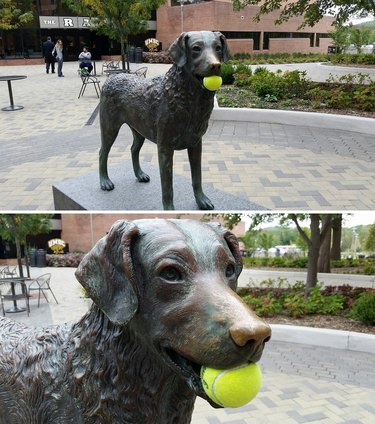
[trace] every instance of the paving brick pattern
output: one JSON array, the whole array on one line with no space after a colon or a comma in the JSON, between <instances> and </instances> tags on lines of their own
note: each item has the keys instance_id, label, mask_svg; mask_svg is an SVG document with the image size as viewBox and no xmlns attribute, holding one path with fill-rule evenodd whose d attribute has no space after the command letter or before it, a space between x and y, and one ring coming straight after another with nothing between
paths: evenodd
<instances>
[{"instance_id":1,"label":"paving brick pattern","mask_svg":"<svg viewBox=\"0 0 375 424\"><path fill-rule=\"evenodd\" d=\"M375 205L375 136L356 132L308 127L303 121L299 126L249 122L211 121L204 139L203 156L203 183L242 197L267 209L276 210L290 209L311 210L373 210ZM65 78L45 74L43 65L24 67L2 67L2 73L25 73L29 78L13 82L15 102L24 105L25 109L15 112L0 112L0 143L2 154L0 158L0 210L49 210L53 208L52 185L65 179L97 171L100 138L97 120L90 126L84 125L90 118L98 103L95 93L88 91L82 99L77 99L81 81L77 76L76 63L64 63ZM116 164L130 158L131 133L125 125L111 152L110 164ZM175 154L175 173L191 178L187 156L184 150ZM157 165L156 145L146 142L140 155L146 171L148 162ZM151 76L165 72L166 66L151 65L148 72ZM0 92L0 105L9 103L5 84Z\"/></svg>"}]
</instances>

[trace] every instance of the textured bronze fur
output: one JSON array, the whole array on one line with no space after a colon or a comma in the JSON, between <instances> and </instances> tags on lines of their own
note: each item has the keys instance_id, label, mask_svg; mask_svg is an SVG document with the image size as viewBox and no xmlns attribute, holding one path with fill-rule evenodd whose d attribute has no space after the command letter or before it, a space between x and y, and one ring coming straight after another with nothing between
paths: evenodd
<instances>
[{"instance_id":1,"label":"textured bronze fur","mask_svg":"<svg viewBox=\"0 0 375 424\"><path fill-rule=\"evenodd\" d=\"M101 143L99 162L100 185L103 190L111 190L115 187L108 175L107 167L108 155L121 127L126 122L133 132L132 159L135 176L141 182L149 182L149 176L142 171L139 162L139 153L146 138L157 144L163 203L164 209L174 209L173 198L173 155L175 150L187 149L189 157L195 199L200 209L214 209L213 204L202 191L201 170L202 137L206 131L214 103L214 92L206 90L202 84L204 76L220 75L221 61L227 60L228 54L226 39L221 33L206 31L182 33L169 49L175 63L166 75L150 79L138 78L124 74L113 75L103 86L100 103Z\"/></svg>"},{"instance_id":2,"label":"textured bronze fur","mask_svg":"<svg viewBox=\"0 0 375 424\"><path fill-rule=\"evenodd\" d=\"M78 322L42 329L33 329L5 318L0 318L0 424L96 424L100 423L153 424L190 424L195 399L197 395L206 399L198 375L200 364L225 368L238 365L248 361L257 361L270 334L269 326L254 315L235 293L237 278L243 268L236 238L220 227L187 220L140 220L135 222L118 221L84 258L76 273L78 279L93 300L93 305L88 313Z\"/></svg>"}]
</instances>

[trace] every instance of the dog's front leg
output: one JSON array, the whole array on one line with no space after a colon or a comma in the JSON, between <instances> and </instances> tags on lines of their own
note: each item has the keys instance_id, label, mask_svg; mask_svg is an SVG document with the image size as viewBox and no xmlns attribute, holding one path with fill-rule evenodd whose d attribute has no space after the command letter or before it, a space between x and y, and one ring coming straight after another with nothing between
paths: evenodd
<instances>
[{"instance_id":1,"label":"dog's front leg","mask_svg":"<svg viewBox=\"0 0 375 424\"><path fill-rule=\"evenodd\" d=\"M158 144L158 153L159 169L161 181L162 197L163 206L164 210L174 210L173 197L173 158L174 150L162 147Z\"/></svg>"},{"instance_id":2,"label":"dog's front leg","mask_svg":"<svg viewBox=\"0 0 375 424\"><path fill-rule=\"evenodd\" d=\"M193 147L188 148L188 155L190 164L192 181L193 189L196 202L199 208L203 210L210 210L214 209L214 206L208 197L204 193L202 189L201 165L202 147L202 140L198 144Z\"/></svg>"}]
</instances>

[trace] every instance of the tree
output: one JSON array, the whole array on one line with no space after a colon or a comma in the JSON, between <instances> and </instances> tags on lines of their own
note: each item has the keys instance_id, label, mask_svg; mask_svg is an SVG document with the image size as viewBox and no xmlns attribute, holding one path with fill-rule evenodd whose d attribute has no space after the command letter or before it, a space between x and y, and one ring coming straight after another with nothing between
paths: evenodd
<instances>
[{"instance_id":1,"label":"tree","mask_svg":"<svg viewBox=\"0 0 375 424\"><path fill-rule=\"evenodd\" d=\"M371 30L367 28L353 27L351 27L349 31L349 40L352 45L353 43L356 48L358 54L360 54L362 49L362 46L370 43L371 35Z\"/></svg>"},{"instance_id":2,"label":"tree","mask_svg":"<svg viewBox=\"0 0 375 424\"><path fill-rule=\"evenodd\" d=\"M251 229L250 229L242 236L237 238L243 242L247 251L249 252L250 256L254 256L253 255L256 249L256 236L257 232Z\"/></svg>"},{"instance_id":3,"label":"tree","mask_svg":"<svg viewBox=\"0 0 375 424\"><path fill-rule=\"evenodd\" d=\"M305 291L305 297L309 296L312 287L316 286L317 282L319 252L321 244L326 235L326 234L330 227L332 215L327 215L327 218L322 219L323 217L318 214L299 214L301 215L293 214L288 214L280 221L285 223L286 221L290 220L294 222L301 236L308 246L308 261L306 282ZM310 218L310 236L308 236L300 225L300 220L305 220L306 218ZM322 221L322 225L320 226L321 221Z\"/></svg>"},{"instance_id":4,"label":"tree","mask_svg":"<svg viewBox=\"0 0 375 424\"><path fill-rule=\"evenodd\" d=\"M260 5L259 11L254 20L260 20L260 16L271 12L280 10L280 15L275 21L276 24L280 24L296 16L302 16L304 20L301 27L308 26L313 26L322 19L325 14L330 14L335 16L335 22L340 25L344 23L353 15L363 18L371 14L375 14L375 0L360 0L356 1L348 0L272 0L233 0L233 7L236 12L248 5Z\"/></svg>"},{"instance_id":5,"label":"tree","mask_svg":"<svg viewBox=\"0 0 375 424\"><path fill-rule=\"evenodd\" d=\"M372 225L371 225L366 238L364 246L365 250L369 252L374 252L375 250L375 224L374 224Z\"/></svg>"},{"instance_id":6,"label":"tree","mask_svg":"<svg viewBox=\"0 0 375 424\"><path fill-rule=\"evenodd\" d=\"M273 243L273 239L274 239L272 234L268 234L264 232L261 232L257 240L260 247L262 247L265 251L265 256L268 257L268 250L274 245Z\"/></svg>"},{"instance_id":7,"label":"tree","mask_svg":"<svg viewBox=\"0 0 375 424\"><path fill-rule=\"evenodd\" d=\"M340 26L335 29L335 31L329 32L330 39L331 38L332 38L336 47L336 52L338 53L342 53L350 44L350 30L348 26Z\"/></svg>"},{"instance_id":8,"label":"tree","mask_svg":"<svg viewBox=\"0 0 375 424\"><path fill-rule=\"evenodd\" d=\"M91 29L107 36L111 39L119 42L121 47L122 67L126 69L125 60L125 52L128 47L128 38L130 34L138 34L147 31L147 21L150 17L152 11L157 9L166 0L71 0L62 0L72 11L81 14L87 14L92 20L93 25ZM129 70L129 61L127 61L127 67Z\"/></svg>"},{"instance_id":9,"label":"tree","mask_svg":"<svg viewBox=\"0 0 375 424\"><path fill-rule=\"evenodd\" d=\"M5 240L12 242L16 245L17 259L20 277L23 277L22 254L21 246L24 246L25 261L26 263L28 277L30 276L28 264L29 263L28 258L26 239L28 235L34 235L46 233L50 230L50 219L53 215L41 214L0 214L0 236Z\"/></svg>"},{"instance_id":10,"label":"tree","mask_svg":"<svg viewBox=\"0 0 375 424\"><path fill-rule=\"evenodd\" d=\"M343 220L342 214L338 214L333 217L331 224L332 232L332 241L331 250L330 254L331 260L340 260L341 258L341 250L342 228L342 218Z\"/></svg>"},{"instance_id":11,"label":"tree","mask_svg":"<svg viewBox=\"0 0 375 424\"><path fill-rule=\"evenodd\" d=\"M330 262L331 258L331 252L332 230L332 216L328 215L324 215L321 219L322 219L322 226L327 225L328 227L327 231L321 243L319 251L318 266L318 272L329 273L331 272Z\"/></svg>"},{"instance_id":12,"label":"tree","mask_svg":"<svg viewBox=\"0 0 375 424\"><path fill-rule=\"evenodd\" d=\"M20 1L14 0L0 0L0 30L7 30L16 29L25 24L33 20L34 16L32 10L32 2L27 0Z\"/></svg>"}]
</instances>

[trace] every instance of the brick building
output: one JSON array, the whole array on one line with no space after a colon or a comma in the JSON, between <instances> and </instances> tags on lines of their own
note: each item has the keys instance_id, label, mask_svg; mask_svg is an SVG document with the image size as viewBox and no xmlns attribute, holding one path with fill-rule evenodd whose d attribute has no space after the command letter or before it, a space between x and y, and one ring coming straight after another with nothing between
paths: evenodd
<instances>
[{"instance_id":1,"label":"brick building","mask_svg":"<svg viewBox=\"0 0 375 424\"><path fill-rule=\"evenodd\" d=\"M166 50L182 31L203 30L220 31L227 37L231 52L259 52L301 52L306 53L327 52L327 48L331 41L328 32L332 30L333 17L326 17L313 27L298 29L302 22L302 18L294 18L281 25L275 26L274 22L278 15L277 12L262 16L258 23L253 20L259 8L258 6L248 6L239 12L233 12L232 0L167 0L166 4L153 12L148 23L148 30L145 34L131 35L129 41L131 45L145 48L144 42L147 38L156 37L161 43L162 49ZM0 65L8 63L5 59L14 59L27 58L26 63L37 63L41 61L41 43L50 35L55 42L59 37L64 43L64 60L77 60L78 55L84 45L88 45L94 59L99 59L104 55L121 53L119 44L89 29L89 18L75 15L59 0L36 0L32 2L34 6L34 20L18 29L10 30L0 30Z\"/></svg>"},{"instance_id":2,"label":"brick building","mask_svg":"<svg viewBox=\"0 0 375 424\"><path fill-rule=\"evenodd\" d=\"M123 219L131 220L149 218L170 218L193 219L202 220L204 214L200 213L182 214L147 214L132 214L130 213L125 215L120 213L94 214L65 213L61 215L61 238L69 244L70 251L78 249L85 252L89 251L94 244L109 231L110 227L116 220ZM238 236L245 234L245 223L241 222L231 231ZM219 219L210 217L212 221L217 221Z\"/></svg>"},{"instance_id":3,"label":"brick building","mask_svg":"<svg viewBox=\"0 0 375 424\"><path fill-rule=\"evenodd\" d=\"M231 53L241 52L256 53L295 52L310 53L327 52L328 45L332 43L328 33L333 30L333 17L325 17L313 27L298 29L304 19L300 17L292 18L287 22L277 26L273 23L278 16L278 11L261 17L260 22L254 22L253 18L259 10L259 6L249 6L238 12L233 12L232 0L211 0L205 1L183 0L183 6L176 0L168 0L168 2L157 10L157 37L165 46L169 46L182 31L205 30L221 31L227 37Z\"/></svg>"}]
</instances>

